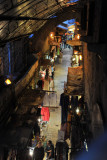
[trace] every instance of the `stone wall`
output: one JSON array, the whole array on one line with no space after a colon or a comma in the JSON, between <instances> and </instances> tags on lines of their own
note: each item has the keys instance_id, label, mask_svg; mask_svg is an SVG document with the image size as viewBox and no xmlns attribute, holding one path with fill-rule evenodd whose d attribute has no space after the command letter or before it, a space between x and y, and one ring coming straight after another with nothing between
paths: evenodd
<instances>
[{"instance_id":1,"label":"stone wall","mask_svg":"<svg viewBox=\"0 0 107 160\"><path fill-rule=\"evenodd\" d=\"M84 66L84 82L85 96L85 101L87 104L89 110L91 123L90 128L92 130L93 134L94 138L95 137L101 133L104 129L103 125L106 125L107 121L106 119L107 115L107 108L104 106L107 104L106 102L107 100L103 97L107 97L107 90L105 91L106 84L104 83L105 79L104 72L104 65L102 61L100 55L99 57L98 53L88 51L87 47L87 43L83 43L83 48Z\"/></svg>"},{"instance_id":2,"label":"stone wall","mask_svg":"<svg viewBox=\"0 0 107 160\"><path fill-rule=\"evenodd\" d=\"M1 128L7 123L10 116L14 110L15 104L15 100L16 98L22 91L27 85L31 79L35 72L35 70L38 66L38 62L35 57L34 59L36 62L30 63L30 65L33 63L33 64L31 67L29 65L29 61L31 62L31 59L30 57L32 56L27 49L29 46L27 45L29 41L29 39L25 38L27 39L20 39L16 41L5 43L7 44L1 47L0 48L0 68L1 72L0 72L0 81L1 79L2 76L4 78L3 79L2 84L0 84L0 128ZM30 68L27 72L24 70L21 76L23 75L22 79L20 76L20 80L15 84L13 84L9 86L5 86L4 83L5 78L4 77L7 75L13 75L13 77L17 78L19 74L18 74L20 71L20 75L24 67L26 67L27 63Z\"/></svg>"},{"instance_id":3,"label":"stone wall","mask_svg":"<svg viewBox=\"0 0 107 160\"><path fill-rule=\"evenodd\" d=\"M18 97L19 95L23 90L24 89L25 89L31 80L34 75L36 70L38 66L38 59L30 68L26 73L15 85L15 96Z\"/></svg>"},{"instance_id":4,"label":"stone wall","mask_svg":"<svg viewBox=\"0 0 107 160\"><path fill-rule=\"evenodd\" d=\"M38 65L38 61L36 61L29 69L23 77L15 84L13 84L9 86L4 86L6 87L2 89L0 93L0 128L1 128L6 124L8 123L10 115L11 115L14 110L16 101L15 101L16 99L26 87L31 80L34 74L36 69L37 69Z\"/></svg>"},{"instance_id":5,"label":"stone wall","mask_svg":"<svg viewBox=\"0 0 107 160\"><path fill-rule=\"evenodd\" d=\"M0 54L2 67L1 65L0 68L1 66L0 70L1 70L0 74L8 74L9 72L9 63L8 50L6 45L5 47L1 47L0 50Z\"/></svg>"}]
</instances>

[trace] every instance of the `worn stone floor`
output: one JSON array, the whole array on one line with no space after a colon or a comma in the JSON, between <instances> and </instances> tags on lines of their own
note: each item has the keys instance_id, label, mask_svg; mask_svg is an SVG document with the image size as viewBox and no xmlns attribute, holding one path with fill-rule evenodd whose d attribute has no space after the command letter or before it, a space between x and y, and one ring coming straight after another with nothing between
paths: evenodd
<instances>
[{"instance_id":1,"label":"worn stone floor","mask_svg":"<svg viewBox=\"0 0 107 160\"><path fill-rule=\"evenodd\" d=\"M47 140L51 140L53 143L55 147L58 136L58 130L60 130L61 124L61 108L59 102L60 104L60 96L62 92L63 94L64 86L64 82L68 81L67 80L68 67L71 66L71 63L72 49L67 48L63 50L63 52L62 63L56 63L55 65L55 69L54 82L53 80L52 85L50 82L51 88L53 84L54 85L53 88L54 91L57 91L54 93L50 93L46 95L45 100L46 103L43 104L47 106L49 105L50 117L49 121L46 126L47 127L42 128L42 130L41 134L45 136ZM46 81L44 87L45 89L49 89L50 86L47 85L49 85Z\"/></svg>"}]
</instances>

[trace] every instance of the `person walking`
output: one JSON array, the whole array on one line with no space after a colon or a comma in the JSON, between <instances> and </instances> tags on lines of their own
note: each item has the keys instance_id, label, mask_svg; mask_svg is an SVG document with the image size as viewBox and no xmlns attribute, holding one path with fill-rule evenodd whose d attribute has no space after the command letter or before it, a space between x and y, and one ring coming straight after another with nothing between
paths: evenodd
<instances>
[{"instance_id":1,"label":"person walking","mask_svg":"<svg viewBox=\"0 0 107 160\"><path fill-rule=\"evenodd\" d=\"M51 68L52 72L52 80L54 77L54 66L52 64Z\"/></svg>"},{"instance_id":2,"label":"person walking","mask_svg":"<svg viewBox=\"0 0 107 160\"><path fill-rule=\"evenodd\" d=\"M53 146L52 141L49 140L47 143L46 150L45 150L47 154L46 160L54 160L54 144Z\"/></svg>"},{"instance_id":3,"label":"person walking","mask_svg":"<svg viewBox=\"0 0 107 160\"><path fill-rule=\"evenodd\" d=\"M49 75L49 66L46 70L46 73L45 78L48 79Z\"/></svg>"},{"instance_id":4,"label":"person walking","mask_svg":"<svg viewBox=\"0 0 107 160\"><path fill-rule=\"evenodd\" d=\"M43 160L44 156L44 149L41 142L39 141L36 148L34 150L34 155L33 160Z\"/></svg>"},{"instance_id":5,"label":"person walking","mask_svg":"<svg viewBox=\"0 0 107 160\"><path fill-rule=\"evenodd\" d=\"M44 86L44 81L41 79L37 82L38 88L42 90Z\"/></svg>"}]
</instances>

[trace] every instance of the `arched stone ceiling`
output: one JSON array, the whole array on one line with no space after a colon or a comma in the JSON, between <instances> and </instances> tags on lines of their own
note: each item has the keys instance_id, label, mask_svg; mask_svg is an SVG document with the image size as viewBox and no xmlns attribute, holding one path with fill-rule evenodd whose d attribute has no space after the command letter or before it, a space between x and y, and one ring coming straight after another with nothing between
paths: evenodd
<instances>
[{"instance_id":1,"label":"arched stone ceiling","mask_svg":"<svg viewBox=\"0 0 107 160\"><path fill-rule=\"evenodd\" d=\"M75 6L76 6L78 2L73 2L76 0L70 0L72 1L66 0L0 0L0 43L8 41L17 37L21 37L37 31L49 20L51 20L51 21L56 18L52 15L54 15L58 12L61 18L61 12L63 12L64 8L71 6L72 11Z\"/></svg>"}]
</instances>

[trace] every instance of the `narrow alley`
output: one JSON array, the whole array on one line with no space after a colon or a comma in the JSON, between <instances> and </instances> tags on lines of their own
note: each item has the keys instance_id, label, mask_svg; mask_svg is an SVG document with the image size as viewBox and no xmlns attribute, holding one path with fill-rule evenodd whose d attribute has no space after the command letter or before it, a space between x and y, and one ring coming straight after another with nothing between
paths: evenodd
<instances>
[{"instance_id":1,"label":"narrow alley","mask_svg":"<svg viewBox=\"0 0 107 160\"><path fill-rule=\"evenodd\" d=\"M71 59L72 53L72 49L67 48L63 50L63 52L62 63L57 63L56 62L55 67L54 84L53 82L54 86L54 91L56 92L52 93L49 93L49 99L47 99L47 103L49 100L49 104L50 118L48 123L47 128L43 134L44 136L46 133L47 140L52 140L53 144L56 145L56 142L58 138L58 130L60 130L61 126L61 113L60 100L60 96L64 91L64 83L68 81L67 80L68 67L71 66ZM50 96L53 96L54 98L53 100ZM52 101L54 101L54 105L53 103Z\"/></svg>"},{"instance_id":2,"label":"narrow alley","mask_svg":"<svg viewBox=\"0 0 107 160\"><path fill-rule=\"evenodd\" d=\"M62 60L59 64L58 60L56 63L55 61L55 66L54 79L50 81L50 84L45 82L44 85L44 89L48 89L53 91L55 92L46 92L44 97L45 101L45 104L43 99L43 107L45 107L45 105L49 108L50 116L49 120L46 124L44 128L42 125L41 130L41 136L47 137L46 138L46 143L49 140L51 140L54 145L54 147L56 147L56 143L58 139L58 130L62 129L61 128L61 114L60 97L61 95L64 91L64 85L67 81L68 67L72 66L71 65L72 49L66 48L67 49L63 49L63 53ZM47 158L45 157L44 157L44 160ZM49 106L49 107L47 106L48 104ZM46 81L45 79L44 81ZM48 85L50 86L47 86ZM45 155L46 157L46 154Z\"/></svg>"},{"instance_id":3,"label":"narrow alley","mask_svg":"<svg viewBox=\"0 0 107 160\"><path fill-rule=\"evenodd\" d=\"M105 0L33 0L1 0L0 3L0 160L82 160L107 160L107 150L105 146L107 146L107 77L107 40L105 23L106 17L106 4Z\"/></svg>"}]
</instances>

